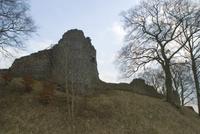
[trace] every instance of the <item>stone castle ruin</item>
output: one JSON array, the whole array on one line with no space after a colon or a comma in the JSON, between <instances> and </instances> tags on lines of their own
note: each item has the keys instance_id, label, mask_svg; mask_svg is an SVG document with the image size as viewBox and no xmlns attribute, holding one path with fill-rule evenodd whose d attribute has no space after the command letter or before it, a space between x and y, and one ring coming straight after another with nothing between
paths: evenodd
<instances>
[{"instance_id":1,"label":"stone castle ruin","mask_svg":"<svg viewBox=\"0 0 200 134\"><path fill-rule=\"evenodd\" d=\"M94 47L91 43L90 37L85 37L83 31L75 29L74 30L70 30L66 32L56 45L49 49L40 51L24 57L15 60L11 67L7 70L0 70L0 74L2 71L3 73L8 72L13 76L20 77L26 76L30 76L37 80L46 80L55 83L64 89L65 87L69 87L73 84L77 90L82 93L83 92L88 91L92 89L122 89L135 90L135 92L152 96L158 96L157 91L139 89L135 87L133 83L129 84L119 84L107 83L103 82L99 79L97 67L96 55L96 51Z\"/></svg>"},{"instance_id":2,"label":"stone castle ruin","mask_svg":"<svg viewBox=\"0 0 200 134\"><path fill-rule=\"evenodd\" d=\"M68 86L73 83L75 85L81 85L84 89L88 89L93 88L96 84L100 82L98 75L96 57L96 49L92 46L90 38L84 36L83 32L79 30L70 30L64 34L61 40L55 45L50 49L37 52L32 54L15 60L11 67L9 69L10 73L15 76L22 76L31 75L34 79L43 80L48 80L57 83L63 87Z\"/></svg>"}]
</instances>

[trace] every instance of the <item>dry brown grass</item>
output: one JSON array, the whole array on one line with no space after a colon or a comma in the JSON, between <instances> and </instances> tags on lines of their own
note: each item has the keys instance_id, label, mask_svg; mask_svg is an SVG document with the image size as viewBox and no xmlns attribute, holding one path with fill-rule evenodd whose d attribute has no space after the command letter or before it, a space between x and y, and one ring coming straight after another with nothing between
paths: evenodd
<instances>
[{"instance_id":1,"label":"dry brown grass","mask_svg":"<svg viewBox=\"0 0 200 134\"><path fill-rule=\"evenodd\" d=\"M47 104L51 103L53 100L53 98L55 94L55 84L54 84L50 82L45 81L44 83L43 81L43 87L39 94L39 100L41 103L46 105Z\"/></svg>"},{"instance_id":2,"label":"dry brown grass","mask_svg":"<svg viewBox=\"0 0 200 134\"><path fill-rule=\"evenodd\" d=\"M31 75L27 75L23 77L23 83L25 87L25 92L29 93L33 90L32 85L34 81Z\"/></svg>"},{"instance_id":3,"label":"dry brown grass","mask_svg":"<svg viewBox=\"0 0 200 134\"><path fill-rule=\"evenodd\" d=\"M5 83L5 85L7 85L11 82L12 78L12 75L9 73L5 73L7 74L3 74L2 77Z\"/></svg>"},{"instance_id":4,"label":"dry brown grass","mask_svg":"<svg viewBox=\"0 0 200 134\"><path fill-rule=\"evenodd\" d=\"M200 130L199 126L200 120L198 116L187 109L180 110L173 107L163 100L123 91L110 90L108 91L104 91L94 95L86 96L76 96L75 110L74 133L79 134L199 134ZM66 95L62 93L55 93L54 99L54 103L45 106L38 102L37 98L38 94L33 92L29 94L16 94L16 92L2 91L0 89L0 134L72 134L70 131L70 122L67 111L67 103Z\"/></svg>"}]
</instances>

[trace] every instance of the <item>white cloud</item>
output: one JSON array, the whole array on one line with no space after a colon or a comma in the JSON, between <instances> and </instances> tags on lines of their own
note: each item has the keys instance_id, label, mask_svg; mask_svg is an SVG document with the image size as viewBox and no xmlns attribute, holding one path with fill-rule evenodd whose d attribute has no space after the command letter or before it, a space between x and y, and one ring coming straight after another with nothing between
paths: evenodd
<instances>
[{"instance_id":1,"label":"white cloud","mask_svg":"<svg viewBox=\"0 0 200 134\"><path fill-rule=\"evenodd\" d=\"M111 29L118 41L122 42L126 33L125 32L123 28L121 23L117 22L115 22L112 24L112 28Z\"/></svg>"},{"instance_id":2,"label":"white cloud","mask_svg":"<svg viewBox=\"0 0 200 134\"><path fill-rule=\"evenodd\" d=\"M118 51L121 47L123 44L123 40L125 35L125 31L124 31L120 22L114 21L116 22L111 23L111 25L107 28L106 29L104 33L103 31L100 39L100 45L101 46L97 47L97 58L99 75L100 79L106 82L112 82L116 83L120 82L118 78L118 74L119 75L116 67L114 63L114 62L116 59ZM109 40L109 45L106 43L104 42L108 42Z\"/></svg>"},{"instance_id":3,"label":"white cloud","mask_svg":"<svg viewBox=\"0 0 200 134\"><path fill-rule=\"evenodd\" d=\"M105 81L106 82L110 82L115 83L119 82L116 80L116 77L113 73L104 71L102 71L99 76L101 80Z\"/></svg>"},{"instance_id":4,"label":"white cloud","mask_svg":"<svg viewBox=\"0 0 200 134\"><path fill-rule=\"evenodd\" d=\"M45 40L41 40L35 41L32 40L27 43L28 44L27 47L27 51L31 53L46 49L52 45L53 43L53 41L46 39Z\"/></svg>"}]
</instances>

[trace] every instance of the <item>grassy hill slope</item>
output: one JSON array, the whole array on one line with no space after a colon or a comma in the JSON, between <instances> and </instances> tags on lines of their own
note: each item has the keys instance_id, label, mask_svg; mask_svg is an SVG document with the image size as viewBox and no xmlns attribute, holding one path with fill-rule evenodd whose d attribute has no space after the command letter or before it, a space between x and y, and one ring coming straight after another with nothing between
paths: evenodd
<instances>
[{"instance_id":1,"label":"grassy hill slope","mask_svg":"<svg viewBox=\"0 0 200 134\"><path fill-rule=\"evenodd\" d=\"M141 95L125 91L113 90L98 92L92 95L84 96L77 96L75 99L74 118L69 118L67 97L64 93L56 92L50 104L46 105L42 104L38 101L38 92L40 83L36 82L34 89L36 89L30 93L25 93L21 90L12 86L0 88L0 134L71 134L72 132L78 134L200 134L200 119L191 109L178 109L173 107L164 100L156 98Z\"/></svg>"}]
</instances>

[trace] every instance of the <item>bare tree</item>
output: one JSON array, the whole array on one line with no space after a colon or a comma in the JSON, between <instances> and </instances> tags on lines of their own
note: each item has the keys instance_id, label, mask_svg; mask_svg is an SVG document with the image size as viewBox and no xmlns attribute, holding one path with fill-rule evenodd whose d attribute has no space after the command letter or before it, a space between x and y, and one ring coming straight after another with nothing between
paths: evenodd
<instances>
[{"instance_id":1,"label":"bare tree","mask_svg":"<svg viewBox=\"0 0 200 134\"><path fill-rule=\"evenodd\" d=\"M200 62L200 33L196 34L192 34L192 38L189 40L187 44L184 48L185 52L183 56L188 60L188 63L190 63L192 69L194 82L195 84L196 91L197 95L197 99L198 109L200 109L200 87L199 82L200 66L199 62ZM185 36L189 36L187 35L190 34L190 31L189 33L185 34Z\"/></svg>"},{"instance_id":2,"label":"bare tree","mask_svg":"<svg viewBox=\"0 0 200 134\"><path fill-rule=\"evenodd\" d=\"M200 8L199 3L194 4L196 5L191 5L191 3L189 3L184 7L186 8L188 13L192 13L191 15L194 17L190 18L189 18L185 20L181 27L184 29L183 33L176 41L181 47L183 44L183 40L187 40L186 45L184 45L184 47L183 51L180 52L181 57L186 58L183 60L186 60L190 65L192 72L193 77L196 91L197 97L197 101L198 109L200 109L200 87L199 83L200 63L199 65L200 57ZM187 27L185 30L184 27ZM200 113L199 114L200 116Z\"/></svg>"},{"instance_id":3,"label":"bare tree","mask_svg":"<svg viewBox=\"0 0 200 134\"><path fill-rule=\"evenodd\" d=\"M165 94L163 91L164 87L164 74L161 68L160 67L154 68L156 67L151 67L147 68L143 71L138 74L138 76L144 79L147 84L152 86L156 89L158 93Z\"/></svg>"},{"instance_id":4,"label":"bare tree","mask_svg":"<svg viewBox=\"0 0 200 134\"><path fill-rule=\"evenodd\" d=\"M172 69L173 78L173 82L175 90L179 93L180 98L181 102L181 106L184 106L190 103L192 103L195 97L194 96L194 83L191 73L191 69L188 63L184 63L184 62L182 63L178 63L174 65L173 64L171 71Z\"/></svg>"},{"instance_id":5,"label":"bare tree","mask_svg":"<svg viewBox=\"0 0 200 134\"><path fill-rule=\"evenodd\" d=\"M187 25L183 25L184 21L194 17L192 10L185 8L189 1L183 0L154 0L150 2L146 1L142 2L137 6L123 13L124 23L125 30L128 32L126 40L128 44L124 47L123 47L120 53L119 58L121 69L129 78L132 75L142 67L146 66L153 62L159 63L162 67L165 74L165 85L167 93L167 101L173 104L173 89L172 74L170 68L172 64L171 62L180 50L184 47L187 42L188 38L184 40L182 45L177 45L176 39L183 35L184 30L187 29Z\"/></svg>"},{"instance_id":6,"label":"bare tree","mask_svg":"<svg viewBox=\"0 0 200 134\"><path fill-rule=\"evenodd\" d=\"M76 133L77 128L76 119L76 115L78 108L78 96L83 92L80 92L85 90L84 83L81 82L82 79L79 65L82 65L83 63L81 54L79 52L81 51L77 51L72 54L77 55L73 57L68 53L70 53L68 47L64 46L58 49L61 49L61 52L65 58L64 62L63 60L62 62L62 66L66 68L63 70L61 70L64 77L65 82L63 83L65 88L67 104L66 107L67 107L66 116L67 119L69 124L68 123L69 129L69 133L72 134ZM73 44L74 43L69 40L67 41L67 45Z\"/></svg>"},{"instance_id":7,"label":"bare tree","mask_svg":"<svg viewBox=\"0 0 200 134\"><path fill-rule=\"evenodd\" d=\"M25 39L29 36L34 32L36 31L36 27L30 15L29 14L29 6L27 2L27 0L0 0L0 52L1 52L6 55L10 54L9 53L8 48L22 48L24 39Z\"/></svg>"}]
</instances>

